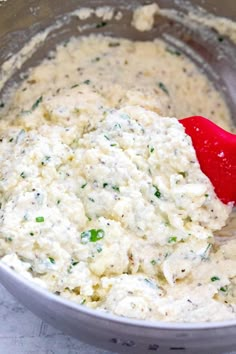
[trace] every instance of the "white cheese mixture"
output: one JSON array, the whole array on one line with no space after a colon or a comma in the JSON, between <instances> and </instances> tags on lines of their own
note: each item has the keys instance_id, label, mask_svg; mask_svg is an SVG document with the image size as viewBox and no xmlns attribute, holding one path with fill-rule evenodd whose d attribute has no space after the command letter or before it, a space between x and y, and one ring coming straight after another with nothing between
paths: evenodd
<instances>
[{"instance_id":1,"label":"white cheese mixture","mask_svg":"<svg viewBox=\"0 0 236 354\"><path fill-rule=\"evenodd\" d=\"M230 120L227 108L220 95L192 63L160 41L141 43L126 40L92 36L69 42L32 71L12 98L11 107L0 122L0 256L4 262L26 277L55 293L84 305L123 316L142 319L186 322L235 319L236 241L229 241L222 245L215 244L213 233L224 226L231 210L218 199L209 180L201 171L190 139L177 119L165 116L184 116L206 112L206 116L218 118L222 125L229 127ZM217 107L217 117L212 110Z\"/></svg>"}]
</instances>

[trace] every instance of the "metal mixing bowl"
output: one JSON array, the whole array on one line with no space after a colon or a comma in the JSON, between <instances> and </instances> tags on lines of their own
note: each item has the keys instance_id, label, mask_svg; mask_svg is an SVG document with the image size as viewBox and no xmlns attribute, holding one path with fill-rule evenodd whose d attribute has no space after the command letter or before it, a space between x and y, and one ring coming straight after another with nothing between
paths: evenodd
<instances>
[{"instance_id":1,"label":"metal mixing bowl","mask_svg":"<svg viewBox=\"0 0 236 354\"><path fill-rule=\"evenodd\" d=\"M192 28L188 28L180 22L162 17L158 17L154 28L149 32L139 32L130 26L132 7L149 2L145 1L88 0L84 1L68 0L63 2L56 0L11 0L4 2L0 2L0 65L9 58L14 57L12 73L0 92L3 96L9 87L22 79L22 73L29 67L38 63L58 43L67 39L72 35L88 34L92 32L104 32L110 35L145 40L159 37L171 42L174 38L178 40L177 45L182 43L186 45L183 49L209 77L215 85L223 93L231 111L232 117L236 117L236 48L229 39L220 37L215 30L208 28L201 32ZM192 324L152 322L146 322L139 320L132 320L98 312L65 300L42 289L20 276L3 264L0 264L0 279L2 284L20 301L32 311L47 322L69 334L87 342L116 352L133 353L147 353L157 352L162 354L171 353L196 353L215 354L236 349L236 321L228 321L216 323L196 323ZM123 17L121 21L111 20L105 28L96 28L94 17L82 22L82 33L78 32L79 20L75 17L65 16L65 14L79 7L96 7L103 5L110 5L123 12ZM14 56L35 34L54 23L55 27L43 41L39 42L34 54L26 60L23 66L19 68ZM203 1L190 1L195 7L199 5L215 14L228 17L236 21L236 8L234 0L227 0L223 2L211 0ZM182 15L188 11L189 2L184 1L160 0L156 2L162 7L178 9ZM63 26L57 26L59 20L63 20ZM4 75L0 69L0 78Z\"/></svg>"}]
</instances>

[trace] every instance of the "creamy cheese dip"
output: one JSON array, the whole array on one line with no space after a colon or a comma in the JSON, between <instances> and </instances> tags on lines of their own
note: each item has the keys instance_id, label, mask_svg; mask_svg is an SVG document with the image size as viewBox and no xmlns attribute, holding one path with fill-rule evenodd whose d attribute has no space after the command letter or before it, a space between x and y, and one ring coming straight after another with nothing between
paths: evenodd
<instances>
[{"instance_id":1,"label":"creamy cheese dip","mask_svg":"<svg viewBox=\"0 0 236 354\"><path fill-rule=\"evenodd\" d=\"M14 94L0 124L0 189L1 193L0 256L4 262L26 277L55 293L84 305L123 316L142 319L187 322L235 319L236 242L232 240L220 245L215 243L213 233L224 226L232 209L218 199L209 180L201 171L191 141L176 118L201 114L213 119L228 130L230 126L230 116L224 100L204 75L183 55L159 40L152 42L137 42L100 36L90 36L72 40L62 45L38 66L30 70L29 75Z\"/></svg>"}]
</instances>

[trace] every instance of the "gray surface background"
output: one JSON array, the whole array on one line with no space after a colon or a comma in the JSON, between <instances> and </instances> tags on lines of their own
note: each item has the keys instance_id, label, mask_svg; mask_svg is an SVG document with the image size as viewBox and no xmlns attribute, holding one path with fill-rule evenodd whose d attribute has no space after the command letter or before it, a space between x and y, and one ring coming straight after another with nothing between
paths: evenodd
<instances>
[{"instance_id":1,"label":"gray surface background","mask_svg":"<svg viewBox=\"0 0 236 354\"><path fill-rule=\"evenodd\" d=\"M16 300L0 285L0 354L75 354L79 353L84 354L111 354L104 350L93 347L83 343L69 336L65 335L58 330L45 323L34 315Z\"/></svg>"}]
</instances>

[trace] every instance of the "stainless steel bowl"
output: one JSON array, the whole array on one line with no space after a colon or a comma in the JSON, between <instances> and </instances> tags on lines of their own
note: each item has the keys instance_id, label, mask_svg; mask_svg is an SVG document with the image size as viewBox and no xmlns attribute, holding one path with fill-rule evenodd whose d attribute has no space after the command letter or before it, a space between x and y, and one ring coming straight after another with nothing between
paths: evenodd
<instances>
[{"instance_id":1,"label":"stainless steel bowl","mask_svg":"<svg viewBox=\"0 0 236 354\"><path fill-rule=\"evenodd\" d=\"M22 67L18 68L17 61L13 61L13 72L2 88L0 94L4 95L9 86L22 79L22 72L26 71L30 66L35 65L58 43L67 39L73 35L78 36L78 18L64 15L80 7L95 7L103 5L109 5L121 10L124 14L121 21L111 20L105 28L98 29L94 24L95 18L91 18L80 23L84 26L81 34L87 34L94 32L104 32L110 35L145 40L157 37L170 41L174 38L186 45L186 52L205 72L225 97L231 111L232 117L236 117L236 47L229 39L220 37L214 29L207 28L202 31L187 27L181 23L181 19L188 10L190 5L201 6L217 15L226 16L236 21L236 8L234 0L227 0L223 2L211 0L197 0L189 2L182 0L160 0L156 2L162 7L177 9L180 13L180 21L162 17L158 18L154 27L150 32L139 32L130 26L132 8L144 3L150 3L150 1L83 0L79 1L71 0L64 1L50 0L24 0L10 1L0 2L0 65L11 57L17 59L16 53L37 33L54 23L55 27L44 40L39 42L37 47L31 57L27 59ZM133 353L147 353L157 352L163 354L176 352L180 354L195 353L215 354L236 349L236 321L228 321L216 323L198 323L192 324L152 322L147 322L123 318L95 311L65 300L40 288L17 274L0 262L0 279L2 284L20 301L33 312L47 322L69 334L87 342L116 352ZM0 79L4 73L0 68ZM59 26L59 21L63 21L63 25Z\"/></svg>"}]
</instances>

